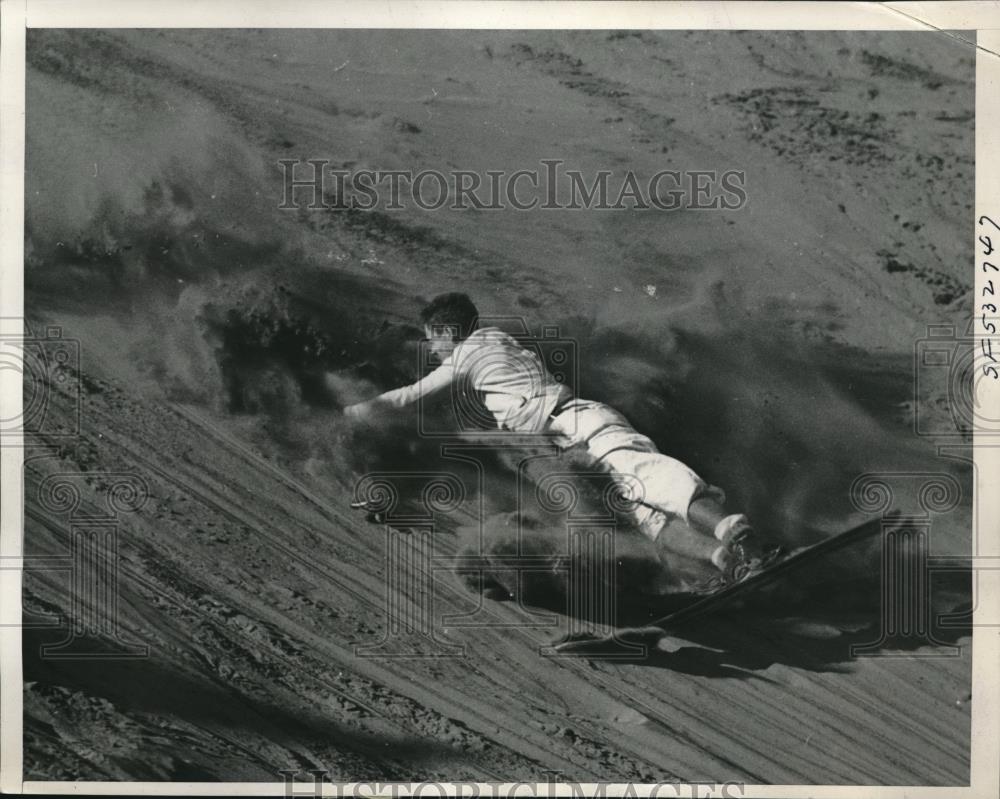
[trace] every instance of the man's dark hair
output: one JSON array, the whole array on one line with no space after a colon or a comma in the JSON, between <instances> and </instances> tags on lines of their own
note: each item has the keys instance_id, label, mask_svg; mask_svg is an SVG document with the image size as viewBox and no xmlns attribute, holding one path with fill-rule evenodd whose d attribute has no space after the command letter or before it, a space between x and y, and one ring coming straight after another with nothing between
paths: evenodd
<instances>
[{"instance_id":1,"label":"man's dark hair","mask_svg":"<svg viewBox=\"0 0 1000 799\"><path fill-rule=\"evenodd\" d=\"M463 293L453 292L437 296L421 311L420 318L424 324L433 328L437 326L447 326L456 328L460 340L467 338L473 331L477 325L479 313L476 307L468 295Z\"/></svg>"}]
</instances>

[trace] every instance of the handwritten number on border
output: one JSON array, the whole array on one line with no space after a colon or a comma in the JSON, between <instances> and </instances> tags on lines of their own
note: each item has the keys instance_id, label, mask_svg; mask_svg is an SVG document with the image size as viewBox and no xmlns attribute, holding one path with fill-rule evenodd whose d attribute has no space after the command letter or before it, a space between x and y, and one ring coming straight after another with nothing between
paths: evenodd
<instances>
[{"instance_id":1,"label":"handwritten number on border","mask_svg":"<svg viewBox=\"0 0 1000 799\"><path fill-rule=\"evenodd\" d=\"M990 362L983 365L983 375L996 379L1000 378L1000 371L997 367L998 359L993 352L992 339L988 337L981 339L982 355ZM979 306L982 312L981 321L984 330L991 336L997 332L996 324L988 320L987 313L996 314L998 305L990 302L984 302ZM982 256L990 257L994 250L990 236L985 234L979 236L979 241L983 246ZM996 296L992 277L983 288L981 297ZM987 223L1000 232L1000 226L989 217L984 215L979 217L978 223L981 227ZM985 259L982 264L982 271L988 275L990 270L1000 273L1000 268Z\"/></svg>"}]
</instances>

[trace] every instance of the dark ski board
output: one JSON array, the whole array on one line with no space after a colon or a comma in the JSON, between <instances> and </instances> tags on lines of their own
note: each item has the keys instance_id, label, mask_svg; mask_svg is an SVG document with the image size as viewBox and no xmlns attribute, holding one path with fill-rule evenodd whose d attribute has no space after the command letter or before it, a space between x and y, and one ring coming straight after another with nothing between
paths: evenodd
<instances>
[{"instance_id":1,"label":"dark ski board","mask_svg":"<svg viewBox=\"0 0 1000 799\"><path fill-rule=\"evenodd\" d=\"M558 641L552 644L553 652L565 654L602 654L612 657L634 657L640 646L655 644L658 638L676 631L685 624L697 618L723 609L729 604L781 579L797 569L852 545L876 536L883 530L883 519L875 519L795 552L764 571L705 596L693 598L690 603L669 614L640 627L621 627L604 636L591 636Z\"/></svg>"}]
</instances>

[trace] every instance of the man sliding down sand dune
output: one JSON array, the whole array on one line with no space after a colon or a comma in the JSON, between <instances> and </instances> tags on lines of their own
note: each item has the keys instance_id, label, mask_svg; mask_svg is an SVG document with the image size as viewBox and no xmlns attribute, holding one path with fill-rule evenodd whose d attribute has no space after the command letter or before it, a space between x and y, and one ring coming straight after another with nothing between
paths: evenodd
<instances>
[{"instance_id":1,"label":"man sliding down sand dune","mask_svg":"<svg viewBox=\"0 0 1000 799\"><path fill-rule=\"evenodd\" d=\"M370 418L381 409L404 407L462 380L474 391L501 429L514 433L548 433L560 446L584 445L594 466L607 471L630 499L634 524L654 542L668 563L671 550L713 564L719 572L706 588L714 588L742 579L775 561L780 549L763 545L744 514L725 512L723 490L708 484L682 462L660 453L649 438L637 432L622 415L607 405L574 397L571 391L548 373L538 356L496 327L478 327L479 312L469 297L461 292L439 295L420 314L432 354L442 361L440 366L417 382L344 409L345 416L356 419ZM694 536L682 544L661 534L676 517L684 521Z\"/></svg>"}]
</instances>

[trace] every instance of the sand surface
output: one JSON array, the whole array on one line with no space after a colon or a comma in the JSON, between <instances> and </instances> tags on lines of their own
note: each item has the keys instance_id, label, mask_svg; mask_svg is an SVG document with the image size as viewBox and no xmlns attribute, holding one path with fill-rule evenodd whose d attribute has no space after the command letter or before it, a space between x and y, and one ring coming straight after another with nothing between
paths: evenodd
<instances>
[{"instance_id":1,"label":"sand surface","mask_svg":"<svg viewBox=\"0 0 1000 799\"><path fill-rule=\"evenodd\" d=\"M730 501L790 546L817 540L866 518L850 501L850 484L865 472L892 472L893 506L919 513L917 473L942 473L964 493L954 509L932 516L931 552L944 557L970 553L969 440L914 435L914 421L945 432L951 422L947 375L915 385L914 346L932 324L965 327L972 290L968 239L973 193L974 48L948 35L876 34L212 31L28 31L26 305L34 331L57 324L81 351L50 400L25 471L27 555L64 557L83 516L107 511L107 489L121 474L145 487L140 509L117 516L118 643L81 638L82 650L149 648L147 657L70 659L38 654L67 633L43 626L50 614L77 614L67 572L32 569L25 578L25 767L27 779L280 780L279 770L327 769L331 779L611 780L697 780L832 784L968 784L971 635L959 624L852 659L848 646L878 641L877 549L839 565L849 584L821 569L802 590L743 613L706 620L639 663L546 657L540 650L567 625L562 614L477 599L446 569L435 570L434 640L386 635L386 533L347 508L365 472L394 469L458 475L464 494L430 519L434 557L457 555L471 524L515 510L515 483L509 455L484 457L482 470L440 455L436 441L409 436L416 420L403 416L378 429L345 424L339 406L415 377L415 312L438 291L467 290L485 313L555 326L579 358L573 378L582 395L614 404L657 443L727 490ZM322 158L343 169L531 170L550 157L581 171L744 170L748 203L739 211L281 211L281 159ZM962 574L935 581L934 610L949 611L969 602ZM44 494L56 478L79 490L74 512ZM401 601L410 614L427 603L418 586ZM622 547L642 557L644 542L624 532Z\"/></svg>"}]
</instances>

